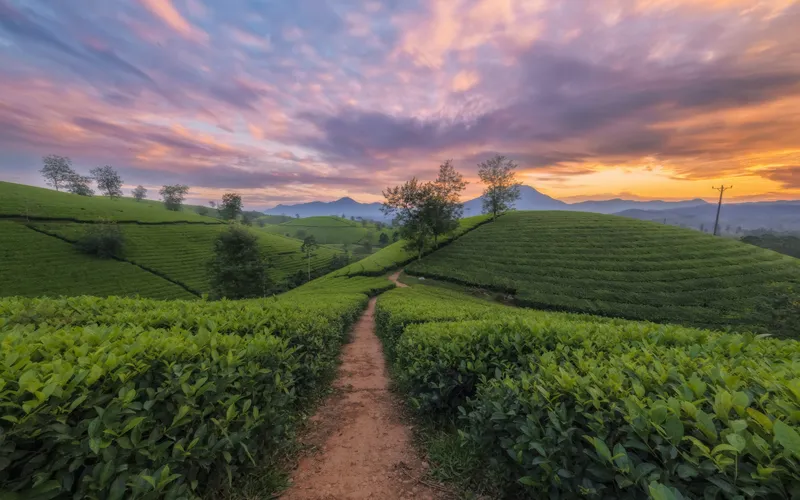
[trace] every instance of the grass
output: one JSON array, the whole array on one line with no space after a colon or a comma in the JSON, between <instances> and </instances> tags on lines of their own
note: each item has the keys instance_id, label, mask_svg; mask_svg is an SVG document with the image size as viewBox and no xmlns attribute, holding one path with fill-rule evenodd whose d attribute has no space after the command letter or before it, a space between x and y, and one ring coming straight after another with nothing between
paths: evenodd
<instances>
[{"instance_id":1,"label":"grass","mask_svg":"<svg viewBox=\"0 0 800 500\"><path fill-rule=\"evenodd\" d=\"M125 222L157 223L186 222L219 223L217 219L195 213L195 207L184 206L182 211L168 211L161 202L152 200L137 201L131 198L123 198L111 199L99 196L85 197L43 188L5 182L0 182L0 217L15 217L37 219L60 219L92 222L103 219ZM150 196L157 196L157 193L149 193Z\"/></svg>"},{"instance_id":2,"label":"grass","mask_svg":"<svg viewBox=\"0 0 800 500\"><path fill-rule=\"evenodd\" d=\"M191 224L153 225L119 224L125 239L123 258L178 282L199 294L207 293L210 288L206 265L212 256L214 239L223 231L227 229L227 225L205 225ZM277 282L299 270L305 270L307 264L300 250L301 243L294 239L262 233L251 229L259 238L262 248L271 261L270 277ZM73 241L78 239L84 232L86 225L77 223L42 222L34 224L37 228ZM329 265L336 251L321 246L314 253L311 264L312 272L321 270Z\"/></svg>"},{"instance_id":3,"label":"grass","mask_svg":"<svg viewBox=\"0 0 800 500\"><path fill-rule=\"evenodd\" d=\"M268 233L284 235L300 239L313 235L319 244L338 244L357 245L368 241L373 245L378 245L381 231L391 238L393 230L385 227L378 231L376 224L370 222L365 226L358 222L333 216L319 216L296 219L291 219L279 224L266 225L258 229Z\"/></svg>"},{"instance_id":4,"label":"grass","mask_svg":"<svg viewBox=\"0 0 800 500\"><path fill-rule=\"evenodd\" d=\"M519 304L538 308L572 311L662 322L673 322L710 327L733 325L758 328L764 320L755 311L761 296L768 295L772 283L800 284L800 260L735 241L675 227L620 217L595 214L563 212L512 212L463 236L451 244L406 267L408 273L506 292L515 295Z\"/></svg>"},{"instance_id":5,"label":"grass","mask_svg":"<svg viewBox=\"0 0 800 500\"><path fill-rule=\"evenodd\" d=\"M132 264L110 259L99 259L79 253L71 244L37 232L16 222L0 221L0 274L0 296L47 296L54 297L63 295L132 296L159 299L193 299L193 295L181 287Z\"/></svg>"}]
</instances>

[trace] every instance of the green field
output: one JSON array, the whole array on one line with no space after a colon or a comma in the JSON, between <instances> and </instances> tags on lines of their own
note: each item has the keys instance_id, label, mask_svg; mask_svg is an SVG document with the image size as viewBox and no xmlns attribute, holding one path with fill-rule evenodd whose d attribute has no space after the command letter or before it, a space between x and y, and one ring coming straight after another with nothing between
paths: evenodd
<instances>
[{"instance_id":1,"label":"green field","mask_svg":"<svg viewBox=\"0 0 800 500\"><path fill-rule=\"evenodd\" d=\"M390 239L393 231L384 227L380 232L374 223L368 223L365 227L359 222L332 216L317 216L290 220L276 225L266 225L260 229L265 232L272 234L277 234L301 239L306 236L314 236L317 242L321 244L338 244L357 245L368 241L373 245L378 245L380 233L384 231Z\"/></svg>"},{"instance_id":2,"label":"green field","mask_svg":"<svg viewBox=\"0 0 800 500\"><path fill-rule=\"evenodd\" d=\"M112 260L102 260L82 254L68 243L40 233L15 222L0 220L0 284L0 296L50 296L91 294L101 296L114 295L127 296L138 295L143 297L159 299L182 299L193 298L192 294L180 286L129 263Z\"/></svg>"},{"instance_id":3,"label":"green field","mask_svg":"<svg viewBox=\"0 0 800 500\"><path fill-rule=\"evenodd\" d=\"M540 498L544 490L550 498L789 498L800 486L800 426L796 417L800 414L800 343L666 325L581 315L517 309L470 298L456 292L423 286L390 291L379 298L376 313L378 332L393 363L393 375L414 409L441 430L429 445L435 477L455 478L462 484L502 498Z\"/></svg>"},{"instance_id":4,"label":"green field","mask_svg":"<svg viewBox=\"0 0 800 500\"><path fill-rule=\"evenodd\" d=\"M220 223L218 219L199 215L194 211L194 207L184 206L182 211L168 211L160 201L144 200L138 202L131 198L110 199L99 196L86 197L42 188L5 182L0 182L0 217L8 217L36 219L56 219L95 222L102 219L115 221L153 223L181 222ZM159 195L152 193L148 193L151 198Z\"/></svg>"},{"instance_id":5,"label":"green field","mask_svg":"<svg viewBox=\"0 0 800 500\"><path fill-rule=\"evenodd\" d=\"M408 273L503 291L514 296L519 304L537 308L573 311L663 322L673 322L721 328L729 325L758 328L766 321L756 309L762 297L769 295L773 283L789 285L800 283L800 260L734 241L679 228L614 216L568 212L512 212L467 234L453 243L406 267Z\"/></svg>"}]
</instances>

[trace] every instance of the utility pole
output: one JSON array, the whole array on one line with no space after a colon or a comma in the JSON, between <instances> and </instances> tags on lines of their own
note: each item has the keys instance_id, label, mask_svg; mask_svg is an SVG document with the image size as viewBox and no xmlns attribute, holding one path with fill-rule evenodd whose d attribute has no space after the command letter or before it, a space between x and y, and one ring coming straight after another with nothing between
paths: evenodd
<instances>
[{"instance_id":1,"label":"utility pole","mask_svg":"<svg viewBox=\"0 0 800 500\"><path fill-rule=\"evenodd\" d=\"M716 236L718 231L719 221L720 214L723 196L724 192L728 190L733 188L733 186L726 186L722 185L719 187L712 187L712 189L718 190L720 193L714 228L713 235Z\"/></svg>"}]
</instances>

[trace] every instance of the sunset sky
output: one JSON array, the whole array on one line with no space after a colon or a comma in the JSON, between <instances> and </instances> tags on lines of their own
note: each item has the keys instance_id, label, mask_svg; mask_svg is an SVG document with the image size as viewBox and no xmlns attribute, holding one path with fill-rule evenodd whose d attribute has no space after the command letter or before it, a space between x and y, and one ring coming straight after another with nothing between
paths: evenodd
<instances>
[{"instance_id":1,"label":"sunset sky","mask_svg":"<svg viewBox=\"0 0 800 500\"><path fill-rule=\"evenodd\" d=\"M164 183L188 183L192 201L219 199L224 191L240 191L248 208L349 196L361 201L379 201L381 189L415 176L431 178L442 160L449 159L473 181L478 163L498 151L518 161L520 181L565 201L619 197L634 199L714 198L713 185L732 184L731 201L800 199L800 0L351 0L0 0L0 180L40 185L41 156L52 153L70 156L78 172L109 163L122 172L126 190L140 183L154 192ZM468 195L478 195L481 185L472 181Z\"/></svg>"}]
</instances>

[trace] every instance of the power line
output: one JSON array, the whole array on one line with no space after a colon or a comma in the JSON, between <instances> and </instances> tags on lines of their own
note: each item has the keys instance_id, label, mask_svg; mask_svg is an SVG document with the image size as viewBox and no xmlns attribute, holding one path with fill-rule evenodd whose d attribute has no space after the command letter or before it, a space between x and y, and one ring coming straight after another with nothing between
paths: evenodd
<instances>
[{"instance_id":1,"label":"power line","mask_svg":"<svg viewBox=\"0 0 800 500\"><path fill-rule=\"evenodd\" d=\"M713 235L716 236L718 231L719 221L720 214L723 196L724 192L728 190L733 188L733 186L725 186L723 185L719 187L713 187L711 188L720 192L720 194L716 216Z\"/></svg>"}]
</instances>

